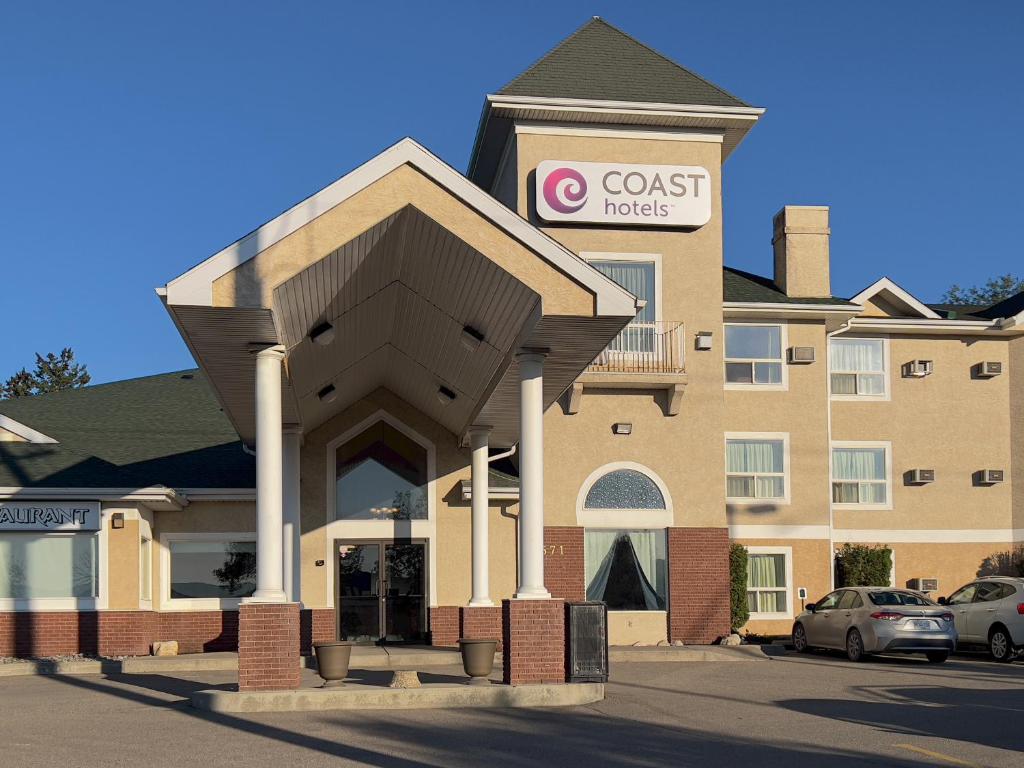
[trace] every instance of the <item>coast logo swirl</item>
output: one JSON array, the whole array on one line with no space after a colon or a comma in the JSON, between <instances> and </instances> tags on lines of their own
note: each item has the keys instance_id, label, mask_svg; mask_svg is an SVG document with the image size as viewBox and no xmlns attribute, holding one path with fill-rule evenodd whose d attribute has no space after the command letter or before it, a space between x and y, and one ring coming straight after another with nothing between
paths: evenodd
<instances>
[{"instance_id":1,"label":"coast logo swirl","mask_svg":"<svg viewBox=\"0 0 1024 768\"><path fill-rule=\"evenodd\" d=\"M564 214L573 213L580 210L586 204L587 192L587 183L584 177L578 172L570 168L560 167L550 172L545 179L543 185L543 196L548 206L555 211Z\"/></svg>"}]
</instances>

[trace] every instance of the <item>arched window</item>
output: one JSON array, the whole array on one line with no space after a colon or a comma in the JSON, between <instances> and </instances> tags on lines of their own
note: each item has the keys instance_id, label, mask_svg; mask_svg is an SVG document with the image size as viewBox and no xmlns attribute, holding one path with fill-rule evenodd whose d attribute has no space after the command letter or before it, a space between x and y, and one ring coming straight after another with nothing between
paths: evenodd
<instances>
[{"instance_id":1,"label":"arched window","mask_svg":"<svg viewBox=\"0 0 1024 768\"><path fill-rule=\"evenodd\" d=\"M342 520L406 520L427 519L428 462L426 449L388 423L380 420L338 448L336 452L336 517Z\"/></svg>"},{"instance_id":2,"label":"arched window","mask_svg":"<svg viewBox=\"0 0 1024 768\"><path fill-rule=\"evenodd\" d=\"M665 499L657 484L647 475L635 469L615 469L601 476L589 489L584 505L584 509L666 509Z\"/></svg>"},{"instance_id":3,"label":"arched window","mask_svg":"<svg viewBox=\"0 0 1024 768\"><path fill-rule=\"evenodd\" d=\"M667 594L667 555L666 528L672 525L671 503L666 489L656 475L640 465L620 463L603 467L593 473L582 488L578 505L578 522L585 527L585 568L588 600L604 601L610 610L631 611L665 610Z\"/></svg>"}]
</instances>

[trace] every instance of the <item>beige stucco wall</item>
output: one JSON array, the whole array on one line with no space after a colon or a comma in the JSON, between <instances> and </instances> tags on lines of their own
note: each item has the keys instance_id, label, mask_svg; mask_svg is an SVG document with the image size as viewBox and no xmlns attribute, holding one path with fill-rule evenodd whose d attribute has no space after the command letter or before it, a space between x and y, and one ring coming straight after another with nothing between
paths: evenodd
<instances>
[{"instance_id":1,"label":"beige stucco wall","mask_svg":"<svg viewBox=\"0 0 1024 768\"><path fill-rule=\"evenodd\" d=\"M6 429L0 428L0 442L25 442L24 438Z\"/></svg>"},{"instance_id":2,"label":"beige stucco wall","mask_svg":"<svg viewBox=\"0 0 1024 768\"><path fill-rule=\"evenodd\" d=\"M106 519L107 535L108 599L107 606L109 610L136 610L140 607L139 600L140 561L139 530L139 519L129 519L129 515L136 513L135 507L105 508L125 513L124 528L113 529L111 518Z\"/></svg>"},{"instance_id":3,"label":"beige stucco wall","mask_svg":"<svg viewBox=\"0 0 1024 768\"><path fill-rule=\"evenodd\" d=\"M829 212L828 207L816 206L786 206L773 219L774 280L786 294L793 297L822 297L831 295L830 281Z\"/></svg>"},{"instance_id":4,"label":"beige stucco wall","mask_svg":"<svg viewBox=\"0 0 1024 768\"><path fill-rule=\"evenodd\" d=\"M915 529L1009 529L1011 525L1011 484L1007 482L992 486L974 486L972 475L976 470L990 468L1009 470L1010 446L1009 403L1009 376L1004 374L991 379L972 379L971 366L982 361L1001 361L1006 366L1009 354L1005 340L967 339L909 336L893 336L890 341L890 401L833 401L833 441L892 441L893 510L835 510L835 528L884 529L902 528ZM934 374L920 379L900 377L901 364L916 359L934 360ZM903 473L916 467L936 470L936 482L922 486L905 485Z\"/></svg>"},{"instance_id":5,"label":"beige stucco wall","mask_svg":"<svg viewBox=\"0 0 1024 768\"><path fill-rule=\"evenodd\" d=\"M783 323L786 346L814 346L816 362L811 364L785 365L784 379L788 379L787 390L773 390L753 387L727 389L725 393L725 432L763 432L787 434L789 439L789 466L790 502L758 502L750 504L730 504L728 515L730 524L755 525L827 525L829 521L829 467L827 369L825 325L822 321L808 322L791 321Z\"/></svg>"},{"instance_id":6,"label":"beige stucco wall","mask_svg":"<svg viewBox=\"0 0 1024 768\"><path fill-rule=\"evenodd\" d=\"M1010 390L1009 399L1011 452L1009 477L1012 485L1013 529L1020 532L1024 539L1024 337L1019 337L1009 341L1008 350L1010 364L1008 373Z\"/></svg>"},{"instance_id":7,"label":"beige stucco wall","mask_svg":"<svg viewBox=\"0 0 1024 768\"><path fill-rule=\"evenodd\" d=\"M655 645L666 640L667 634L667 613L663 611L609 611L608 616L608 626L609 644L615 646L640 645Z\"/></svg>"},{"instance_id":8,"label":"beige stucco wall","mask_svg":"<svg viewBox=\"0 0 1024 768\"><path fill-rule=\"evenodd\" d=\"M535 254L413 168L406 165L398 168L215 281L213 289L214 306L249 306L270 307L273 289L306 267L320 260L406 205L413 205L544 297L543 311L547 314L593 316L594 296L563 274L553 269Z\"/></svg>"},{"instance_id":9,"label":"beige stucco wall","mask_svg":"<svg viewBox=\"0 0 1024 768\"><path fill-rule=\"evenodd\" d=\"M633 461L652 468L667 485L675 507L676 526L725 526L723 497L724 477L721 452L707 447L721 445L724 414L722 352L722 239L721 146L714 142L519 134L514 158L519 175L519 213L536 222L532 206L532 187L536 166L545 159L704 166L711 174L712 216L708 224L692 231L633 228L546 226L545 231L575 252L660 254L661 258L662 300L660 319L684 323L682 335L688 382L679 415L667 418L662 411L663 393L657 390L585 392L580 413L567 416L561 408L550 408L545 419L545 513L550 525L566 525L575 523L575 502L583 481L597 468L615 461ZM713 351L695 352L692 338L697 331L711 331L715 339ZM633 435L623 437L610 434L613 421L633 421Z\"/></svg>"}]
</instances>

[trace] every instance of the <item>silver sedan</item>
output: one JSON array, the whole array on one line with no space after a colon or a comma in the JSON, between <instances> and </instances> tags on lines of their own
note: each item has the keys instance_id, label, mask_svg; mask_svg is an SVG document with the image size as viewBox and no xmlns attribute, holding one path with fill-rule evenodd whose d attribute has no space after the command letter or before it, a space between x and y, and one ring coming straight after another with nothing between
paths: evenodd
<instances>
[{"instance_id":1,"label":"silver sedan","mask_svg":"<svg viewBox=\"0 0 1024 768\"><path fill-rule=\"evenodd\" d=\"M860 661L869 653L924 653L930 662L942 664L956 647L957 635L952 612L917 592L881 587L852 587L836 590L815 603L808 604L793 624L793 643L799 653L814 647L845 650L850 661Z\"/></svg>"}]
</instances>

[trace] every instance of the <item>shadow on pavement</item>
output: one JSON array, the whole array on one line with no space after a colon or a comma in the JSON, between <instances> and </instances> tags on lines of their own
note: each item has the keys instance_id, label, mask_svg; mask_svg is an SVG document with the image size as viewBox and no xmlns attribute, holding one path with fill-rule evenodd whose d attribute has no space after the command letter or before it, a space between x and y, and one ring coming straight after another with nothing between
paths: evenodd
<instances>
[{"instance_id":1,"label":"shadow on pavement","mask_svg":"<svg viewBox=\"0 0 1024 768\"><path fill-rule=\"evenodd\" d=\"M120 675L107 678L52 678L72 688L115 697L144 706L169 707L190 718L253 737L254 757L257 753L256 739L265 739L374 767L423 768L430 766L476 766L489 763L507 766L566 765L681 766L685 765L752 764L759 767L800 765L861 766L913 766L919 763L859 751L770 742L760 735L748 739L719 736L688 728L645 723L584 708L548 709L463 709L455 716L424 717L424 713L388 712L311 712L245 717L192 710L185 698L194 690L213 687L208 683L158 675ZM420 753L429 756L426 763L415 757ZM183 698L167 700L166 695Z\"/></svg>"}]
</instances>

